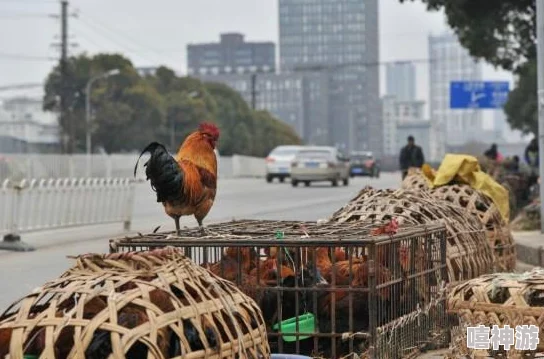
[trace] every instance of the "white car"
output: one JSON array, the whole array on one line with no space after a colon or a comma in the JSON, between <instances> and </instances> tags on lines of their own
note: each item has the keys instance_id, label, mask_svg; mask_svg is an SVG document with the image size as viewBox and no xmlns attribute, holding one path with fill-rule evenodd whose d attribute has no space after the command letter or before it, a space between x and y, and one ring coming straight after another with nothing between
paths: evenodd
<instances>
[{"instance_id":1,"label":"white car","mask_svg":"<svg viewBox=\"0 0 544 359\"><path fill-rule=\"evenodd\" d=\"M291 163L297 153L304 146L290 146L287 145L283 146L279 146L272 150L266 158L266 182L271 183L274 178L278 178L280 182L284 182L287 177L290 177Z\"/></svg>"},{"instance_id":2,"label":"white car","mask_svg":"<svg viewBox=\"0 0 544 359\"><path fill-rule=\"evenodd\" d=\"M350 169L350 161L348 157L343 154L334 147L322 146L316 146L314 147L307 147L299 151L292 163L291 172L291 180L292 186L296 187L302 181L307 187L313 182L330 181L333 186L337 186L340 180L346 187L349 183Z\"/></svg>"}]
</instances>

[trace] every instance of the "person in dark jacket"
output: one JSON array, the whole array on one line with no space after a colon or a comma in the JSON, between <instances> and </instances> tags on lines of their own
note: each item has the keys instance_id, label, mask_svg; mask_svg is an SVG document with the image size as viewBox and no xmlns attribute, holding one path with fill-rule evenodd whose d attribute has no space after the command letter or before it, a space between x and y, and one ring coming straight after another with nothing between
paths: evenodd
<instances>
[{"instance_id":1,"label":"person in dark jacket","mask_svg":"<svg viewBox=\"0 0 544 359\"><path fill-rule=\"evenodd\" d=\"M487 157L487 158L495 161L498 157L498 153L497 146L494 142L489 149L484 152L484 156Z\"/></svg>"},{"instance_id":2,"label":"person in dark jacket","mask_svg":"<svg viewBox=\"0 0 544 359\"><path fill-rule=\"evenodd\" d=\"M510 172L515 173L519 173L520 167L519 169L520 164L520 160L519 156L515 155L513 157L506 162L506 169Z\"/></svg>"},{"instance_id":3,"label":"person in dark jacket","mask_svg":"<svg viewBox=\"0 0 544 359\"><path fill-rule=\"evenodd\" d=\"M526 148L525 151L524 155L526 163L530 166L534 168L538 168L539 166L539 147L538 142L536 138L533 138Z\"/></svg>"},{"instance_id":4,"label":"person in dark jacket","mask_svg":"<svg viewBox=\"0 0 544 359\"><path fill-rule=\"evenodd\" d=\"M414 167L421 168L424 163L424 156L421 147L417 146L413 136L409 136L407 145L403 147L400 153L399 160L402 173L402 178L403 180L406 176L410 167Z\"/></svg>"},{"instance_id":5,"label":"person in dark jacket","mask_svg":"<svg viewBox=\"0 0 544 359\"><path fill-rule=\"evenodd\" d=\"M530 171L530 175L528 181L528 187L530 187L538 182L539 174L539 144L536 137L531 140L531 141L527 147L526 147L524 155L526 163L529 165Z\"/></svg>"}]
</instances>

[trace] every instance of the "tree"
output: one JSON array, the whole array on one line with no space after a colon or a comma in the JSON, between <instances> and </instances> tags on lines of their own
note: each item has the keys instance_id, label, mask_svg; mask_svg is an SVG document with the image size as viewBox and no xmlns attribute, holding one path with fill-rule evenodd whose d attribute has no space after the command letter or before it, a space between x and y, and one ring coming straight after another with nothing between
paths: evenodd
<instances>
[{"instance_id":1,"label":"tree","mask_svg":"<svg viewBox=\"0 0 544 359\"><path fill-rule=\"evenodd\" d=\"M483 0L398 0L402 3L409 1L420 1L427 5L428 10L433 11L444 10L448 23L457 35L462 45L467 48L473 57L484 59L489 63L507 70L513 71L528 60L536 58L536 7L535 0L497 0L493 1Z\"/></svg>"},{"instance_id":2,"label":"tree","mask_svg":"<svg viewBox=\"0 0 544 359\"><path fill-rule=\"evenodd\" d=\"M222 132L219 149L220 153L227 155L238 154L244 154L263 157L267 155L275 147L279 145L298 144L302 142L300 138L290 126L275 118L271 114L266 111L252 111L242 97L235 91L226 85L217 83L207 83L206 87L215 99L217 106L217 120Z\"/></svg>"},{"instance_id":3,"label":"tree","mask_svg":"<svg viewBox=\"0 0 544 359\"><path fill-rule=\"evenodd\" d=\"M512 90L509 96L508 101L505 105L504 109L511 127L519 130L526 134L529 133L538 134L538 116L537 91L537 68L536 61L529 61L517 71L519 78L516 88Z\"/></svg>"},{"instance_id":4,"label":"tree","mask_svg":"<svg viewBox=\"0 0 544 359\"><path fill-rule=\"evenodd\" d=\"M199 80L185 77L178 77L173 70L163 66L157 69L154 76L146 78L147 82L154 87L164 100L164 107L166 120L164 125L160 130L159 139L169 145L171 151L175 152L185 137L197 127L200 122L207 121L215 122L216 113L216 105L214 99L208 92L205 87Z\"/></svg>"},{"instance_id":5,"label":"tree","mask_svg":"<svg viewBox=\"0 0 544 359\"><path fill-rule=\"evenodd\" d=\"M75 138L69 139L75 143L75 148L81 150L85 148L85 135L86 131L85 114L85 101L86 95L85 91L87 83L91 77L113 69L121 69L121 74L107 80L108 84L107 96L110 101L114 101L121 97L123 92L139 81L138 76L129 60L120 55L101 54L91 57L84 54L69 58L67 69L67 75L66 90L68 106L67 123L59 123L63 137L69 137L71 133L70 128L74 126ZM62 86L59 67L57 65L47 77L45 85L44 106L44 111L58 111L58 100L62 90ZM104 95L103 82L96 82L93 88L93 100L96 94ZM97 106L92 107L98 111ZM94 105L94 101L90 101Z\"/></svg>"},{"instance_id":6,"label":"tree","mask_svg":"<svg viewBox=\"0 0 544 359\"><path fill-rule=\"evenodd\" d=\"M218 83L206 83L205 86L208 92L214 97L217 108L217 119L221 133L221 137L219 143L219 152L226 155L239 154L249 154L253 153L253 143L252 136L254 136L254 129L252 115L250 108L241 96L228 86Z\"/></svg>"},{"instance_id":7,"label":"tree","mask_svg":"<svg viewBox=\"0 0 544 359\"><path fill-rule=\"evenodd\" d=\"M216 84L204 84L197 79L177 76L174 71L166 67L159 67L153 76L140 77L128 58L115 54L98 54L91 57L85 54L69 59L68 74L69 111L66 123L59 124L65 136L71 133L70 126L75 126L75 136L71 139L76 145L76 149L81 151L85 150L85 136L87 129L85 118L86 86L90 78L113 69L119 69L121 74L94 82L91 93L91 102L93 113L90 130L93 135L92 145L101 146L108 152L131 151L140 150L151 141L159 141L174 148L169 149L174 153L185 137L203 121L216 122L222 132L219 143L219 151L224 154L265 155L273 147L280 144L300 143L300 140L291 127L274 118L266 112L252 112L239 94L227 86ZM62 91L59 70L57 66L48 76L45 87L44 107L45 111L58 111L57 99Z\"/></svg>"},{"instance_id":8,"label":"tree","mask_svg":"<svg viewBox=\"0 0 544 359\"><path fill-rule=\"evenodd\" d=\"M402 3L409 1L420 1L425 4L430 11L444 10L448 23L457 35L461 43L473 57L482 59L495 66L513 72L519 76L517 87L511 94L505 107L508 122L515 128L536 133L537 128L536 119L536 87L532 92L531 87L534 81L532 69L536 68L536 4L534 0L398 0Z\"/></svg>"},{"instance_id":9,"label":"tree","mask_svg":"<svg viewBox=\"0 0 544 359\"><path fill-rule=\"evenodd\" d=\"M263 157L268 155L272 149L280 145L300 145L302 142L300 138L290 126L273 117L268 111L254 111L253 114L256 131L254 139L256 140L254 143L255 147L253 153L256 156Z\"/></svg>"}]
</instances>

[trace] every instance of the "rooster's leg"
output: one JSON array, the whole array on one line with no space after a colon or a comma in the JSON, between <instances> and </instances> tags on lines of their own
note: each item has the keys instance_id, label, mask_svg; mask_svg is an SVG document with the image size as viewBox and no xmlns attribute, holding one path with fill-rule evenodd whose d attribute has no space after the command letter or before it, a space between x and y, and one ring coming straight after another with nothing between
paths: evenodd
<instances>
[{"instance_id":1,"label":"rooster's leg","mask_svg":"<svg viewBox=\"0 0 544 359\"><path fill-rule=\"evenodd\" d=\"M178 216L176 216L174 217L176 229L176 235L180 236L181 235L180 228L180 217Z\"/></svg>"},{"instance_id":2,"label":"rooster's leg","mask_svg":"<svg viewBox=\"0 0 544 359\"><path fill-rule=\"evenodd\" d=\"M197 223L198 221L200 235L202 236L206 235L206 231L204 227L201 219L197 219Z\"/></svg>"}]
</instances>

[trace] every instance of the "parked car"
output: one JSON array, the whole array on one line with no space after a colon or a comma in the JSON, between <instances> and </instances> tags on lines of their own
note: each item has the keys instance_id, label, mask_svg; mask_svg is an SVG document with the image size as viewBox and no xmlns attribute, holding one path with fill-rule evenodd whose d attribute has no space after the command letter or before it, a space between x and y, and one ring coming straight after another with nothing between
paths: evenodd
<instances>
[{"instance_id":1,"label":"parked car","mask_svg":"<svg viewBox=\"0 0 544 359\"><path fill-rule=\"evenodd\" d=\"M291 163L299 149L303 148L303 146L279 146L272 150L266 159L266 182L271 183L274 178L278 178L280 182L284 182L286 178L290 177Z\"/></svg>"},{"instance_id":2,"label":"parked car","mask_svg":"<svg viewBox=\"0 0 544 359\"><path fill-rule=\"evenodd\" d=\"M314 147L306 147L298 151L297 155L291 165L291 180L292 186L296 187L301 182L308 186L313 182L329 181L336 187L341 180L346 187L349 183L349 158L333 147L319 146Z\"/></svg>"},{"instance_id":3,"label":"parked car","mask_svg":"<svg viewBox=\"0 0 544 359\"><path fill-rule=\"evenodd\" d=\"M350 177L361 176L367 176L379 178L380 174L380 168L379 161L376 160L372 152L353 152L351 155Z\"/></svg>"}]
</instances>

